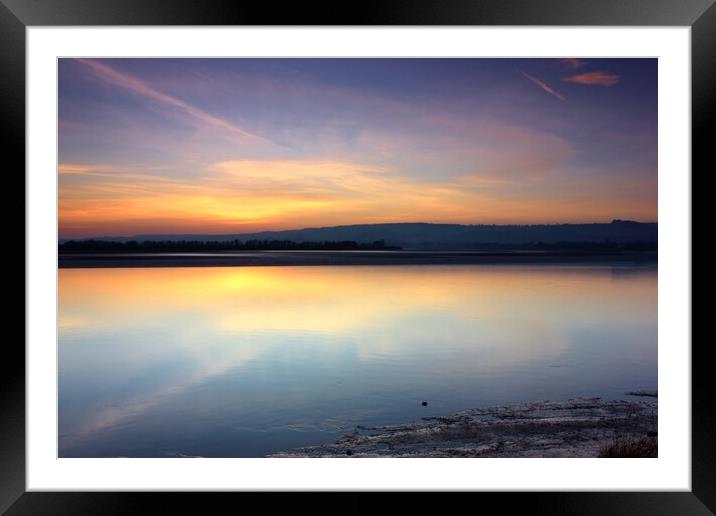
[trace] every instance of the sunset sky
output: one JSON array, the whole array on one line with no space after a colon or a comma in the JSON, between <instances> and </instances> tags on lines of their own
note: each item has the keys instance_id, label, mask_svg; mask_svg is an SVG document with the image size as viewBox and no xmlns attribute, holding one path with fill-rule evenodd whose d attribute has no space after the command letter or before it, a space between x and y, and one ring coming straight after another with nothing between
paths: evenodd
<instances>
[{"instance_id":1,"label":"sunset sky","mask_svg":"<svg viewBox=\"0 0 716 516\"><path fill-rule=\"evenodd\" d=\"M657 59L59 59L59 229L61 238L158 233L228 233L379 222L445 222L470 224L608 222L615 218L657 221Z\"/></svg>"}]
</instances>

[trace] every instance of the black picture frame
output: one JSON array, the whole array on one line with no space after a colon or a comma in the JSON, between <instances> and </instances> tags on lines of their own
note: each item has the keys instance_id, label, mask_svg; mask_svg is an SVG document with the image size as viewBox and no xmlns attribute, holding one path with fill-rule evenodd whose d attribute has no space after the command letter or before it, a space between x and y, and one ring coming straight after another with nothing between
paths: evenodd
<instances>
[{"instance_id":1,"label":"black picture frame","mask_svg":"<svg viewBox=\"0 0 716 516\"><path fill-rule=\"evenodd\" d=\"M705 173L711 143L707 138L714 128L716 69L716 0L445 0L363 1L354 5L322 2L276 4L225 0L164 0L151 2L133 0L0 0L0 101L6 158L12 156L16 175L25 163L25 30L27 26L138 25L526 25L687 26L691 28L692 60L692 174L697 167ZM525 510L548 514L713 514L716 510L716 420L713 408L713 388L707 341L692 346L692 490L688 492L473 493L480 505L486 501L499 502L501 511ZM164 512L208 512L206 504L225 503L238 494L132 493L25 492L25 352L18 339L5 340L0 396L0 512L11 514L123 514L140 512L152 503L161 503ZM363 495L352 494L342 501L341 513L374 510L373 494ZM315 495L305 494L292 503L291 512L317 512L323 507L330 510L330 504L316 501ZM24 206L24 196L12 194L6 204L13 225ZM411 498L424 508L430 507L422 495ZM243 492L244 499L255 496Z\"/></svg>"}]
</instances>

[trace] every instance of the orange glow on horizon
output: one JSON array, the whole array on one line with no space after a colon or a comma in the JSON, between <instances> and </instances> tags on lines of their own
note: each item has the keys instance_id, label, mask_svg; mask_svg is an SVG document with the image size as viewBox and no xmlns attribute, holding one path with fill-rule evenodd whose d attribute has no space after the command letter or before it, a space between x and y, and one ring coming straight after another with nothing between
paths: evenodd
<instances>
[{"instance_id":1,"label":"orange glow on horizon","mask_svg":"<svg viewBox=\"0 0 716 516\"><path fill-rule=\"evenodd\" d=\"M61 238L162 233L235 233L368 223L419 222L475 224L498 224L607 222L614 218L655 221L656 207L655 197L646 192L641 203L635 203L633 195L621 199L610 190L585 192L584 198L556 200L549 192L504 195L502 189L515 187L514 181L477 175L460 176L441 183L417 180L390 169L348 162L274 161L236 160L216 163L203 171L200 180L176 178L151 170L138 173L130 169L70 164L60 164L59 225ZM626 187L621 183L615 187L617 194Z\"/></svg>"}]
</instances>

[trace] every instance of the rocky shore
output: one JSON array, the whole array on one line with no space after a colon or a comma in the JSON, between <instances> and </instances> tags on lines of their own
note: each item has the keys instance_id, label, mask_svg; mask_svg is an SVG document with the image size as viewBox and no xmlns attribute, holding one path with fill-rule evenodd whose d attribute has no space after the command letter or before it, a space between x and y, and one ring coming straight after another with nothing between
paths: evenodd
<instances>
[{"instance_id":1,"label":"rocky shore","mask_svg":"<svg viewBox=\"0 0 716 516\"><path fill-rule=\"evenodd\" d=\"M341 437L335 443L302 448L271 454L270 457L449 457L597 457L601 448L619 438L637 438L657 435L657 401L603 400L599 398L578 398L565 401L540 401L521 404L471 409L440 417L425 417L421 423L389 426L358 426L353 433ZM646 396L657 396L649 392Z\"/></svg>"}]
</instances>

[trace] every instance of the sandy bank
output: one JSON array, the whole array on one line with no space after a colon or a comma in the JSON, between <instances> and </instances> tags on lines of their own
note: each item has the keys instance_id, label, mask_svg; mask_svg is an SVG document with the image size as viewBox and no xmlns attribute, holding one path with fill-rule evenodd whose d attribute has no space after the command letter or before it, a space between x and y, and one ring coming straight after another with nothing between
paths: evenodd
<instances>
[{"instance_id":1,"label":"sandy bank","mask_svg":"<svg viewBox=\"0 0 716 516\"><path fill-rule=\"evenodd\" d=\"M440 417L425 417L421 423L394 426L356 427L355 431L338 439L335 443L298 449L271 454L272 457L597 457L600 448L617 437L653 435L657 432L657 401L605 401L598 398L578 398L565 401L542 401L513 405L471 409Z\"/></svg>"}]
</instances>

